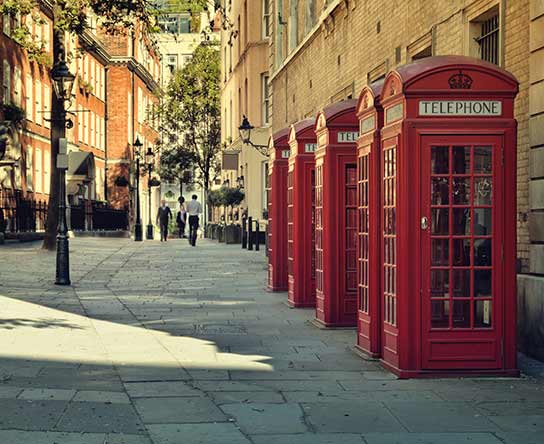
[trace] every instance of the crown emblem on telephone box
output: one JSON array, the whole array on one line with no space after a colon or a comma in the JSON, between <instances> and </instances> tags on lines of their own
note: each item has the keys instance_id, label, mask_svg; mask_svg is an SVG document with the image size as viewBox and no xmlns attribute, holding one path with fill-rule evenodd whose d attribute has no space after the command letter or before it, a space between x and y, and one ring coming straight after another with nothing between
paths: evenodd
<instances>
[{"instance_id":1,"label":"crown emblem on telephone box","mask_svg":"<svg viewBox=\"0 0 544 444\"><path fill-rule=\"evenodd\" d=\"M471 77L459 71L459 73L451 76L448 81L450 89L471 89L473 81Z\"/></svg>"}]
</instances>

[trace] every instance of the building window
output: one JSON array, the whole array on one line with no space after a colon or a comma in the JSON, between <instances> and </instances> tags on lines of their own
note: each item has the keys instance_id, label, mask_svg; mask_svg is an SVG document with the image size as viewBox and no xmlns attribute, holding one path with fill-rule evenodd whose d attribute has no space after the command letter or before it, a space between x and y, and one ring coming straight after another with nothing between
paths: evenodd
<instances>
[{"instance_id":1,"label":"building window","mask_svg":"<svg viewBox=\"0 0 544 444\"><path fill-rule=\"evenodd\" d=\"M11 18L9 14L4 14L3 17L3 32L8 36L10 36L11 32Z\"/></svg>"},{"instance_id":2,"label":"building window","mask_svg":"<svg viewBox=\"0 0 544 444\"><path fill-rule=\"evenodd\" d=\"M167 67L171 74L174 72L178 65L178 58L177 54L171 54L167 55Z\"/></svg>"},{"instance_id":3,"label":"building window","mask_svg":"<svg viewBox=\"0 0 544 444\"><path fill-rule=\"evenodd\" d=\"M283 0L276 0L276 17L275 21L276 25L276 41L275 45L276 65L278 68L283 62L283 52L284 36L283 31L285 24L282 19L283 13Z\"/></svg>"},{"instance_id":4,"label":"building window","mask_svg":"<svg viewBox=\"0 0 544 444\"><path fill-rule=\"evenodd\" d=\"M31 146L28 146L26 152L26 183L27 191L32 191L33 189L33 151Z\"/></svg>"},{"instance_id":5,"label":"building window","mask_svg":"<svg viewBox=\"0 0 544 444\"><path fill-rule=\"evenodd\" d=\"M40 148L36 148L35 153L35 191L38 193L42 193L42 185L43 181L42 172L42 153Z\"/></svg>"},{"instance_id":6,"label":"building window","mask_svg":"<svg viewBox=\"0 0 544 444\"><path fill-rule=\"evenodd\" d=\"M290 4L289 28L289 49L292 50L296 48L298 44L298 2L292 1Z\"/></svg>"},{"instance_id":7,"label":"building window","mask_svg":"<svg viewBox=\"0 0 544 444\"><path fill-rule=\"evenodd\" d=\"M50 194L50 179L51 155L50 151L44 151L44 165L43 169L44 175L44 194Z\"/></svg>"},{"instance_id":8,"label":"building window","mask_svg":"<svg viewBox=\"0 0 544 444\"><path fill-rule=\"evenodd\" d=\"M415 53L411 56L411 60L413 61L429 57L433 56L432 55L432 48L431 46L427 46L419 51L420 52Z\"/></svg>"},{"instance_id":9,"label":"building window","mask_svg":"<svg viewBox=\"0 0 544 444\"><path fill-rule=\"evenodd\" d=\"M262 0L262 38L266 38L270 36L270 5L269 0Z\"/></svg>"},{"instance_id":10,"label":"building window","mask_svg":"<svg viewBox=\"0 0 544 444\"><path fill-rule=\"evenodd\" d=\"M35 120L38 125L43 125L43 119L42 96L42 85L40 80L39 79L35 81L35 97L36 111L36 115Z\"/></svg>"},{"instance_id":11,"label":"building window","mask_svg":"<svg viewBox=\"0 0 544 444\"><path fill-rule=\"evenodd\" d=\"M3 103L7 104L11 103L11 67L8 61L4 59L3 64L3 93L2 97L3 99Z\"/></svg>"},{"instance_id":12,"label":"building window","mask_svg":"<svg viewBox=\"0 0 544 444\"><path fill-rule=\"evenodd\" d=\"M488 19L482 22L480 36L476 39L480 49L480 58L491 63L498 64L499 60L499 15L496 13Z\"/></svg>"},{"instance_id":13,"label":"building window","mask_svg":"<svg viewBox=\"0 0 544 444\"><path fill-rule=\"evenodd\" d=\"M50 128L50 121L52 117L50 110L51 102L51 91L49 87L50 86L45 85L43 86L44 100L43 108L44 116L44 127L49 128Z\"/></svg>"},{"instance_id":14,"label":"building window","mask_svg":"<svg viewBox=\"0 0 544 444\"><path fill-rule=\"evenodd\" d=\"M20 68L18 67L14 67L14 95L14 102L17 106L21 106L22 102L22 73Z\"/></svg>"},{"instance_id":15,"label":"building window","mask_svg":"<svg viewBox=\"0 0 544 444\"><path fill-rule=\"evenodd\" d=\"M26 118L31 121L33 120L33 110L34 106L33 97L33 82L31 74L27 74L25 80L25 98Z\"/></svg>"},{"instance_id":16,"label":"building window","mask_svg":"<svg viewBox=\"0 0 544 444\"><path fill-rule=\"evenodd\" d=\"M307 33L312 29L316 22L316 9L315 0L306 0L305 3L306 8L305 11L305 33Z\"/></svg>"},{"instance_id":17,"label":"building window","mask_svg":"<svg viewBox=\"0 0 544 444\"><path fill-rule=\"evenodd\" d=\"M261 86L262 108L262 120L263 126L268 125L270 121L269 108L270 95L269 92L269 78L268 74L261 74Z\"/></svg>"},{"instance_id":18,"label":"building window","mask_svg":"<svg viewBox=\"0 0 544 444\"><path fill-rule=\"evenodd\" d=\"M500 22L499 7L495 6L486 12L474 18L470 19L469 26L469 55L470 55L500 66L501 35L500 30Z\"/></svg>"}]
</instances>

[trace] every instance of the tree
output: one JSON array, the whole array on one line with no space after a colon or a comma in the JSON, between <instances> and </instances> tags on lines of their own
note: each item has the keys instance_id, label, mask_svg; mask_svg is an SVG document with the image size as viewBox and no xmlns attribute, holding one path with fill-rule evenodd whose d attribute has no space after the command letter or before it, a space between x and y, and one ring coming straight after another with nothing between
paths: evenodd
<instances>
[{"instance_id":1,"label":"tree","mask_svg":"<svg viewBox=\"0 0 544 444\"><path fill-rule=\"evenodd\" d=\"M194 157L194 164L197 175L196 180L203 188L206 195L220 171L220 154L221 150L220 135L220 58L217 44L212 42L204 42L197 47L190 62L185 65L181 70L176 71L164 94L160 108L161 122L160 129L164 138L166 134L173 147L189 151Z\"/></svg>"},{"instance_id":2,"label":"tree","mask_svg":"<svg viewBox=\"0 0 544 444\"><path fill-rule=\"evenodd\" d=\"M137 24L145 30L150 31L155 30L157 11L153 5L152 0L48 0L53 14L53 60L48 59L43 42L35 41L29 29L27 20L22 21L13 31L13 37L27 53L29 59L45 66L49 66L62 60L66 60L66 51L64 45L64 41L66 33L79 35L87 29L87 12L92 11L100 17L100 26L107 33L125 33ZM49 204L45 237L43 247L50 250L54 250L56 245L56 231L59 213L58 208L58 195L60 183L60 173L56 166L60 138L64 137L65 129L60 127L59 122L53 121L51 131L51 176ZM35 13L44 1L38 0L4 0L0 6L0 13L9 15L15 18L24 16L39 20L39 16ZM57 115L64 105L53 95L51 107L53 117Z\"/></svg>"},{"instance_id":3,"label":"tree","mask_svg":"<svg viewBox=\"0 0 544 444\"><path fill-rule=\"evenodd\" d=\"M189 185L193 180L191 172L194 166L195 158L193 152L178 144L165 144L163 141L160 145L161 151L161 158L160 175L161 179L170 182L178 182L180 189L180 197L183 193L183 185Z\"/></svg>"}]
</instances>

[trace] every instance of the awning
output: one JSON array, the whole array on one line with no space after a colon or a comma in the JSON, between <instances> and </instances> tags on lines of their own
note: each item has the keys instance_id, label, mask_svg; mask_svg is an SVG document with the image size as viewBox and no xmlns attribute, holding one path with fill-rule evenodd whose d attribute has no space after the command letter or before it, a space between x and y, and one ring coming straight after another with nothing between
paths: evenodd
<instances>
[{"instance_id":1,"label":"awning","mask_svg":"<svg viewBox=\"0 0 544 444\"><path fill-rule=\"evenodd\" d=\"M70 176L85 176L90 179L94 179L94 156L92 153L80 151L70 152L68 156L68 167L67 174Z\"/></svg>"}]
</instances>

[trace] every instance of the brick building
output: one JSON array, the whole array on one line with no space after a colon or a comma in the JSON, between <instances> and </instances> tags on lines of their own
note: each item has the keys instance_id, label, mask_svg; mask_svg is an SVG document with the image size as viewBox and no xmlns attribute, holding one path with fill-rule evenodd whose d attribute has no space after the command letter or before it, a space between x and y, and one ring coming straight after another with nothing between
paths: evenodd
<instances>
[{"instance_id":1,"label":"brick building","mask_svg":"<svg viewBox=\"0 0 544 444\"><path fill-rule=\"evenodd\" d=\"M65 47L70 70L76 77L67 116L73 126L66 131L69 156L69 167L66 175L68 200L73 210L87 202L108 201L114 208L130 209L129 188L115 186L115 178L121 175L129 179L129 168L133 155L131 145L139 134L145 150L158 139L157 123L153 116L160 73L159 57L151 41L137 30L128 36L109 37L100 32L95 15L88 14L89 27L80 36L66 36ZM30 16L15 18L3 15L0 37L0 48L2 92L1 96L3 109L17 109L24 113L23 124L18 128L11 129L9 146L0 164L0 189L4 196L19 196L30 202L44 202L48 201L52 166L50 143L52 86L50 76L50 63L52 59L52 12L44 1L36 12L40 15L42 24ZM38 60L30 60L27 52L12 37L19 26L27 27L35 42L43 43L44 53ZM67 218L74 228L91 228L87 220L80 224L70 218L70 211ZM15 221L7 220L8 228L13 230ZM147 181L143 180L143 188L147 191ZM1 120L8 120L4 111ZM38 227L43 229L43 219Z\"/></svg>"},{"instance_id":2,"label":"brick building","mask_svg":"<svg viewBox=\"0 0 544 444\"><path fill-rule=\"evenodd\" d=\"M357 98L363 86L380 79L392 68L430 55L462 54L488 60L513 73L521 83L515 111L519 126L518 145L518 214L517 223L518 239L519 327L521 348L544 359L544 334L541 327L544 308L544 184L544 130L544 4L536 0L444 0L429 2L409 0L309 0L301 1L275 0L270 2L271 14L270 60L271 118L274 133L305 117L312 117L327 104L350 98Z\"/></svg>"}]
</instances>

